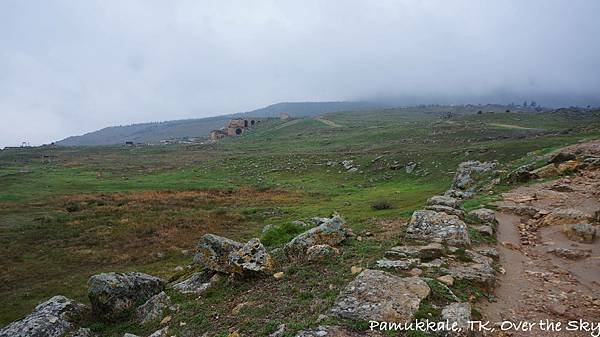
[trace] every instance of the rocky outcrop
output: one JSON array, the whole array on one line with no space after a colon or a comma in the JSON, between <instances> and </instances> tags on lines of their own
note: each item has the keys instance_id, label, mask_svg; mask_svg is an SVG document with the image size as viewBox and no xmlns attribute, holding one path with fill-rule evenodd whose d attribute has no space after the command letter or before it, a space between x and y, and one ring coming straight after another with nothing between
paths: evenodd
<instances>
[{"instance_id":1,"label":"rocky outcrop","mask_svg":"<svg viewBox=\"0 0 600 337\"><path fill-rule=\"evenodd\" d=\"M445 213L450 215L454 215L460 218L460 219L464 219L464 211L460 210L460 209L442 205L432 205L424 207L427 210L431 210L437 212Z\"/></svg>"},{"instance_id":2,"label":"rocky outcrop","mask_svg":"<svg viewBox=\"0 0 600 337\"><path fill-rule=\"evenodd\" d=\"M85 305L76 302L63 296L55 296L36 306L34 310L28 315L22 319L11 323L0 329L0 336L5 337L60 337L68 335L73 335L79 332L78 324L82 317L87 314L89 310Z\"/></svg>"},{"instance_id":3,"label":"rocky outcrop","mask_svg":"<svg viewBox=\"0 0 600 337\"><path fill-rule=\"evenodd\" d=\"M264 246L260 243L259 239L252 239L245 244L240 243L226 238L211 234L206 234L201 239L197 246L197 253L194 258L195 262L213 271L230 274L247 275L265 273L270 273L274 267L274 262Z\"/></svg>"},{"instance_id":4,"label":"rocky outcrop","mask_svg":"<svg viewBox=\"0 0 600 337\"><path fill-rule=\"evenodd\" d=\"M214 271L207 268L199 272L193 274L186 279L173 285L173 289L174 289L183 294L199 294L207 290L219 280L219 275Z\"/></svg>"},{"instance_id":5,"label":"rocky outcrop","mask_svg":"<svg viewBox=\"0 0 600 337\"><path fill-rule=\"evenodd\" d=\"M427 242L433 242L438 241L455 246L466 246L470 244L467 228L466 224L456 216L429 210L414 211L406 231L406 237L415 240L421 240Z\"/></svg>"},{"instance_id":6,"label":"rocky outcrop","mask_svg":"<svg viewBox=\"0 0 600 337\"><path fill-rule=\"evenodd\" d=\"M289 258L303 258L305 255L309 247L316 245L324 245L335 246L345 240L348 234L344 226L344 222L338 215L327 219L320 218L321 224L297 236L284 246L284 251Z\"/></svg>"},{"instance_id":7,"label":"rocky outcrop","mask_svg":"<svg viewBox=\"0 0 600 337\"><path fill-rule=\"evenodd\" d=\"M151 297L159 293L164 289L165 283L162 279L138 272L120 273L104 273L92 276L88 282L89 287L88 292L88 296L92 305L92 311L94 315L106 320L117 320L124 316L138 305L142 304Z\"/></svg>"},{"instance_id":8,"label":"rocky outcrop","mask_svg":"<svg viewBox=\"0 0 600 337\"><path fill-rule=\"evenodd\" d=\"M338 317L357 321L364 320L371 320L395 322L409 322L419 307L421 301L430 294L430 287L418 277L403 278L381 271L368 269L363 271L344 289L336 300L331 310L332 314Z\"/></svg>"}]
</instances>

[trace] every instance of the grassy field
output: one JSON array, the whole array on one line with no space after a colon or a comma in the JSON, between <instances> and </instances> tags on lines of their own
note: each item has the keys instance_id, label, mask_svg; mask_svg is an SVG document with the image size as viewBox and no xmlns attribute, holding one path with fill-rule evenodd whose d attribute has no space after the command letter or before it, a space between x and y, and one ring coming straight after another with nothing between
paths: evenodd
<instances>
[{"instance_id":1,"label":"grassy field","mask_svg":"<svg viewBox=\"0 0 600 337\"><path fill-rule=\"evenodd\" d=\"M459 163L466 160L497 160L505 169L527 161L532 151L544 151L600 136L600 112L574 113L568 110L554 113L471 113L448 118L441 112L425 113L408 109L390 109L378 111L328 114L321 119L267 120L252 132L211 144L128 147L59 148L49 147L4 150L0 152L0 274L0 326L26 314L39 302L55 294L61 294L86 302L86 281L91 275L106 271L140 271L169 278L175 274L174 267L190 264L195 244L204 233L214 233L242 241L261 236L261 230L265 224L286 225L262 237L269 247L281 245L303 229L288 225L294 220L339 213L358 234L370 230L375 236L363 241L352 240L342 250L342 258L322 265L299 266L279 264L286 273L285 280L259 279L243 283L225 279L199 302L171 294L185 308L175 320L199 331L212 331L218 336L234 325L246 336L263 336L283 321L295 329L313 325L319 314L324 314L339 291L351 277L350 265L368 266L399 239L388 234L431 196L446 190ZM124 331L146 333L156 327L110 326L96 325L94 330L119 337ZM358 171L348 173L339 163L351 159ZM234 315L230 311L242 302L253 303ZM409 163L417 163L414 171L408 174L403 166ZM386 205L383 210L372 207L377 203Z\"/></svg>"}]
</instances>

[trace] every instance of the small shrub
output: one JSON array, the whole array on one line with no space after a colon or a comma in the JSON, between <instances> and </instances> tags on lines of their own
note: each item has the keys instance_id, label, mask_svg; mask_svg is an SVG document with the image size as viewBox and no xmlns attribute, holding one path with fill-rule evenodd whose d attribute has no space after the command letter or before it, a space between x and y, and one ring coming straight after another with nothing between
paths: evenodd
<instances>
[{"instance_id":1,"label":"small shrub","mask_svg":"<svg viewBox=\"0 0 600 337\"><path fill-rule=\"evenodd\" d=\"M392 208L392 206L390 202L385 200L380 200L376 201L371 205L372 209L377 210L384 210Z\"/></svg>"}]
</instances>

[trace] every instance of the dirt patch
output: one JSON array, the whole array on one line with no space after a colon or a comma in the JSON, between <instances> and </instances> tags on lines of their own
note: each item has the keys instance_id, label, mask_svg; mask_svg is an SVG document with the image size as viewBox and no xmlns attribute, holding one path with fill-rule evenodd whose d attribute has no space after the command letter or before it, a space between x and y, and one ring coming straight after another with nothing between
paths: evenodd
<instances>
[{"instance_id":1,"label":"dirt patch","mask_svg":"<svg viewBox=\"0 0 600 337\"><path fill-rule=\"evenodd\" d=\"M564 224L551 224L543 219L550 214L561 210L570 214L583 214L592 215L600 209L600 171L581 171L575 176L518 188L504 195L504 199L497 204L502 210L497 216L499 221L498 234L500 261L505 273L499 277L499 286L496 290L497 302L483 305L483 311L485 318L495 323L503 320L536 322L542 319L564 322L581 319L591 322L597 322L600 312L600 243L598 239L593 243L587 244L570 240L564 233ZM584 251L589 253L586 257L574 260L558 256L551 251L565 249L569 251ZM589 332L567 332L553 333L543 332L543 336L590 336ZM538 336L542 333L538 330L531 332L516 332L511 336ZM586 151L596 151L597 143L585 147Z\"/></svg>"}]
</instances>

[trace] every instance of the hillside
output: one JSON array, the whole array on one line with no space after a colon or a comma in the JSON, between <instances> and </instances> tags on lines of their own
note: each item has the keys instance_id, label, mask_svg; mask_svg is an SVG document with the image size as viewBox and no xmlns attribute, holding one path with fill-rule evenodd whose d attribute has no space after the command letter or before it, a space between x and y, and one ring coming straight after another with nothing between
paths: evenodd
<instances>
[{"instance_id":1,"label":"hillside","mask_svg":"<svg viewBox=\"0 0 600 337\"><path fill-rule=\"evenodd\" d=\"M425 107L330 113L288 120L270 119L251 132L208 144L151 146L61 147L14 148L0 151L0 258L5 264L0 273L0 295L6 305L0 309L0 326L27 315L36 305L59 294L90 306L88 280L99 273L138 271L163 278L167 284L165 291L177 308L160 320L143 323L99 321L87 316L80 324L100 336L122 337L126 332L145 337L168 325L170 335L224 337L237 330L241 336L268 336L284 325L286 337L299 336L297 332L323 325L338 326L356 331L365 330L364 321L342 319L332 313L335 303L362 269L381 269L379 261L395 247L411 243L404 238L412 213L426 207L427 200L453 186L456 169L466 160L493 163L495 174L504 174L528 163L529 170L546 164L548 154L563 147L600 138L600 111L567 109L541 113L506 111L506 106L457 106L457 114L447 115L449 107ZM257 237L274 260L273 270L256 277L229 277L225 271L211 281L210 288L200 294L180 294L173 286L203 269L193 258L197 245L207 233L244 243ZM330 256L317 261L289 260L281 249L296 236L315 226L313 217L323 218L338 213L354 235L335 243ZM471 304L475 315L483 310L483 301L494 298L492 289L458 277L448 288L435 281L426 281L432 292L414 315L439 319L442 307L457 297ZM498 199L512 186L503 184L492 186L485 180L486 190L461 204L460 209L438 208L461 215ZM474 259L487 260L470 249L440 252L444 268L468 268ZM385 269L399 279L421 272L423 278L437 278L442 268L410 260L409 269ZM470 222L468 236L474 250L495 242L494 238L485 236ZM494 262L493 267L487 262L485 277L492 278L500 266ZM496 176L482 175L482 179L492 179ZM575 174L567 168L563 174Z\"/></svg>"},{"instance_id":2,"label":"hillside","mask_svg":"<svg viewBox=\"0 0 600 337\"><path fill-rule=\"evenodd\" d=\"M383 106L374 103L362 102L285 102L275 104L262 108L246 112L206 118L169 121L153 123L145 123L122 126L114 126L105 128L82 135L68 137L55 143L61 146L87 146L123 144L129 141L136 143L157 143L162 140L191 137L206 137L211 130L225 126L229 119L237 117L278 117L282 113L287 113L292 117L298 117L315 116L330 112L367 110Z\"/></svg>"}]
</instances>

